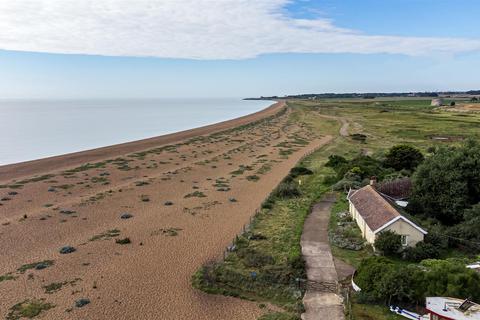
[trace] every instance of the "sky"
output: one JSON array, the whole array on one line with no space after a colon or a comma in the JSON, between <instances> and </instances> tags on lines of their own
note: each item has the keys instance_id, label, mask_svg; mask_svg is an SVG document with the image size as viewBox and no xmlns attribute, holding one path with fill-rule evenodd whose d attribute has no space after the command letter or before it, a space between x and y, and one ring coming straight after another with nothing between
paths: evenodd
<instances>
[{"instance_id":1,"label":"sky","mask_svg":"<svg viewBox=\"0 0 480 320\"><path fill-rule=\"evenodd\" d=\"M459 90L480 89L480 1L475 0L149 0L18 0L0 2L0 99L60 99L202 97L245 97L324 92L383 92Z\"/></svg>"}]
</instances>

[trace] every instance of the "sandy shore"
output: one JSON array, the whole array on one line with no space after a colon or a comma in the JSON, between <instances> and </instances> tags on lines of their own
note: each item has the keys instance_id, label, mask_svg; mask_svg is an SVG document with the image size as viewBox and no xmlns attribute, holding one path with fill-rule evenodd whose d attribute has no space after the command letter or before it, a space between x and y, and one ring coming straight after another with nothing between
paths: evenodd
<instances>
[{"instance_id":1,"label":"sandy shore","mask_svg":"<svg viewBox=\"0 0 480 320\"><path fill-rule=\"evenodd\" d=\"M214 124L161 136L94 149L46 158L7 165L0 166L0 182L38 174L42 174L48 171L55 170L101 160L119 155L132 153L172 143L198 136L205 135L250 123L275 114L285 107L285 101L280 101L264 109L248 115Z\"/></svg>"},{"instance_id":2,"label":"sandy shore","mask_svg":"<svg viewBox=\"0 0 480 320\"><path fill-rule=\"evenodd\" d=\"M281 102L255 114L214 125L141 141L23 163L0 167L0 244L0 278L6 275L0 283L0 316L5 317L12 306L27 299L41 299L56 306L41 314L44 319L254 319L264 312L255 303L227 297L207 295L191 288L190 278L202 263L221 256L224 248L239 231L263 200L304 154L330 141L331 136L321 136L310 128L300 126L288 120L291 111ZM76 247L76 252L61 255L58 250L66 245ZM34 269L36 262L50 260L52 265L40 270ZM88 298L91 303L81 308L75 307L75 300ZM114 239L131 239L131 244L118 244ZM120 219L125 212L133 216L128 219Z\"/></svg>"}]
</instances>

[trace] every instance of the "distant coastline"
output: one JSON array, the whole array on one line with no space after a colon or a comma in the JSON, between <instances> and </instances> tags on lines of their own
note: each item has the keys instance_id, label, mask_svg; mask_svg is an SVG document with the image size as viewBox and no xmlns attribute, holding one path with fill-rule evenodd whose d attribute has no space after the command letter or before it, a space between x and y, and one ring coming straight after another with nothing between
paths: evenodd
<instances>
[{"instance_id":1,"label":"distant coastline","mask_svg":"<svg viewBox=\"0 0 480 320\"><path fill-rule=\"evenodd\" d=\"M92 149L164 135L212 124L254 113L270 105L272 101L245 101L240 98L160 98L156 99L0 99L0 149L9 151L0 153L0 166Z\"/></svg>"},{"instance_id":2,"label":"distant coastline","mask_svg":"<svg viewBox=\"0 0 480 320\"><path fill-rule=\"evenodd\" d=\"M480 90L469 90L467 91L441 91L409 92L392 92L388 93L384 92L358 93L317 93L303 94L279 96L266 96L245 98L244 100L266 100L289 99L327 99L350 98L361 98L365 99L386 98L394 98L398 97L413 98L422 98L445 97L447 98L452 97L460 98L462 97L466 98L476 96L480 96Z\"/></svg>"},{"instance_id":3,"label":"distant coastline","mask_svg":"<svg viewBox=\"0 0 480 320\"><path fill-rule=\"evenodd\" d=\"M247 124L275 114L284 108L286 104L283 100L278 101L272 101L271 105L259 111L244 116L204 126L177 132L144 139L76 152L34 160L4 165L0 166L0 182L3 182L28 176L46 173L50 171L105 159L121 155L140 151L155 147L180 141L194 137L209 134L220 131Z\"/></svg>"}]
</instances>

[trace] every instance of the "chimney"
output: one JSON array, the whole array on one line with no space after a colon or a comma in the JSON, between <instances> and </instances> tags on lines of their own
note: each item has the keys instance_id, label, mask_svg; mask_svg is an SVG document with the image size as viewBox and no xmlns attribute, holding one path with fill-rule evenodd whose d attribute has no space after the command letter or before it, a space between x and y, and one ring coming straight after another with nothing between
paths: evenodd
<instances>
[{"instance_id":1,"label":"chimney","mask_svg":"<svg viewBox=\"0 0 480 320\"><path fill-rule=\"evenodd\" d=\"M370 185L373 187L375 187L377 183L377 178L376 176L372 176L370 179Z\"/></svg>"}]
</instances>

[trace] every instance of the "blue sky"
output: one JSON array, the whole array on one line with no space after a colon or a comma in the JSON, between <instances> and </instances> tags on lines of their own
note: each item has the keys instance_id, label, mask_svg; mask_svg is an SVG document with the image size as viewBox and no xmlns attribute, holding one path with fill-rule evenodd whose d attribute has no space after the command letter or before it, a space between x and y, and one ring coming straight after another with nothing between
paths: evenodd
<instances>
[{"instance_id":1,"label":"blue sky","mask_svg":"<svg viewBox=\"0 0 480 320\"><path fill-rule=\"evenodd\" d=\"M108 6L63 6L54 0L41 0L40 7L18 4L0 4L0 98L143 98L166 97L238 97L319 92L407 91L480 89L480 23L478 19L480 1L466 0L361 0L331 0L299 1L271 0L215 1L185 0L181 3L151 0L148 8L121 7L116 0L105 0Z\"/></svg>"}]
</instances>

